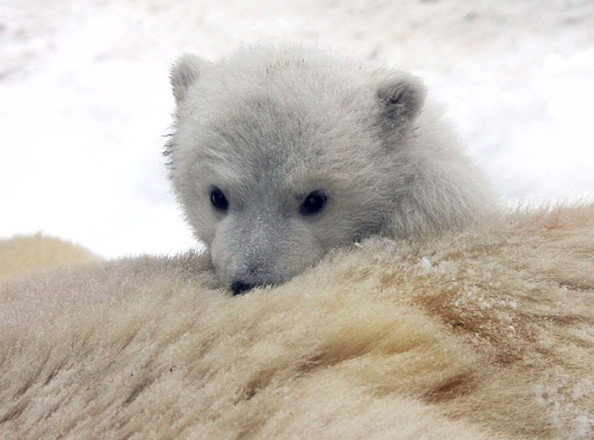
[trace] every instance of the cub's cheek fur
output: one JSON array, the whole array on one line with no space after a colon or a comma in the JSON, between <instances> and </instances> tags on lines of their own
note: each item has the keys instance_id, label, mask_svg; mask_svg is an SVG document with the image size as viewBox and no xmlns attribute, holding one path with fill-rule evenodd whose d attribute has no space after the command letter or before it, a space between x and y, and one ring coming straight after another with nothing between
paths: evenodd
<instances>
[{"instance_id":1,"label":"cub's cheek fur","mask_svg":"<svg viewBox=\"0 0 594 440\"><path fill-rule=\"evenodd\" d=\"M173 132L165 152L170 160L169 172L177 198L197 236L209 243L217 240L214 263L223 283L228 285L240 280L256 285L275 284L304 270L335 246L380 233L395 238L412 238L436 234L480 220L493 211L493 198L481 174L465 155L456 137L435 106L428 102L425 86L418 78L408 73L360 63L322 50L288 45L277 47L263 45L245 48L218 62L210 63L193 55L184 55L171 68L171 84L176 103ZM338 194L355 194L336 209L342 215L326 225L326 232L315 236L333 235L333 239L315 243L303 238L312 235L298 229L274 230L288 216L298 212L293 199L324 188L330 182ZM218 187L229 199L229 210L235 212L260 210L265 221L257 231L249 225L239 226L219 237L203 231L216 231L219 217L197 213L196 188ZM270 236L252 252L249 243L262 236ZM375 209L369 209L369 194L377 200Z\"/></svg>"}]
</instances>

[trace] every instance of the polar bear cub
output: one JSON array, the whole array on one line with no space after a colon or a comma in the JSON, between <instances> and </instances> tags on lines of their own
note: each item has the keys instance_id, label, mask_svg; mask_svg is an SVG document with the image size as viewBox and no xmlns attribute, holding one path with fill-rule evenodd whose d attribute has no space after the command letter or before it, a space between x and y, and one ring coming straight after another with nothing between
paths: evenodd
<instances>
[{"instance_id":1,"label":"polar bear cub","mask_svg":"<svg viewBox=\"0 0 594 440\"><path fill-rule=\"evenodd\" d=\"M193 55L182 56L172 68L171 81L176 102L173 133L164 153L170 158L169 171L176 196L197 238L208 247L218 279L236 295L257 286L280 284L317 262L329 250L376 234L399 238L433 234L477 220L492 208L493 201L482 176L461 150L458 140L435 107L426 103L426 90L419 79L407 73L376 66L368 66L317 48L256 46L242 49L229 57L212 64Z\"/></svg>"}]
</instances>

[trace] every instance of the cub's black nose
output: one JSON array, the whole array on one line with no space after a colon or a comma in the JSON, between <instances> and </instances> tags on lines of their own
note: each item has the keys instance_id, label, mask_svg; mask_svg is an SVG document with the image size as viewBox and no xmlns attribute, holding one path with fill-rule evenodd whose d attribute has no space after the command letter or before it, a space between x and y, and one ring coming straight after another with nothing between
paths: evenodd
<instances>
[{"instance_id":1,"label":"cub's black nose","mask_svg":"<svg viewBox=\"0 0 594 440\"><path fill-rule=\"evenodd\" d=\"M256 286L253 284L249 284L242 281L236 281L231 285L231 289L234 296L239 295L254 288Z\"/></svg>"}]
</instances>

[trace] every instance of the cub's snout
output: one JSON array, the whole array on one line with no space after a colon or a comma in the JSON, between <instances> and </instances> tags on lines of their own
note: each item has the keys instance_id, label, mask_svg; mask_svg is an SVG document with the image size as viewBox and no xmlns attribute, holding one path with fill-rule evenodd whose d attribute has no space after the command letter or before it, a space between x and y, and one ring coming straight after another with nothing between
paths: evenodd
<instances>
[{"instance_id":1,"label":"cub's snout","mask_svg":"<svg viewBox=\"0 0 594 440\"><path fill-rule=\"evenodd\" d=\"M242 294L258 286L255 284L249 283L239 280L233 282L231 286L231 290L234 296Z\"/></svg>"}]
</instances>

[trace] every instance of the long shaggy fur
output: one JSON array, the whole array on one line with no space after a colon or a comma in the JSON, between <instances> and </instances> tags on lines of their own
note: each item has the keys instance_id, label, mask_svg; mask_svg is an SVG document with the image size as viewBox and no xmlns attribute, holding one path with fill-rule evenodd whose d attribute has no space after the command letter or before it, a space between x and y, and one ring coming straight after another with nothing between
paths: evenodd
<instances>
[{"instance_id":1,"label":"long shaggy fur","mask_svg":"<svg viewBox=\"0 0 594 440\"><path fill-rule=\"evenodd\" d=\"M0 438L53 438L183 438L500 439L589 439L592 431L594 389L592 384L594 259L594 205L510 214L502 222L421 242L373 240L328 254L319 265L279 287L259 289L240 297L212 288L214 277L207 258L190 253L173 258L134 258L16 278L0 284Z\"/></svg>"}]
</instances>

